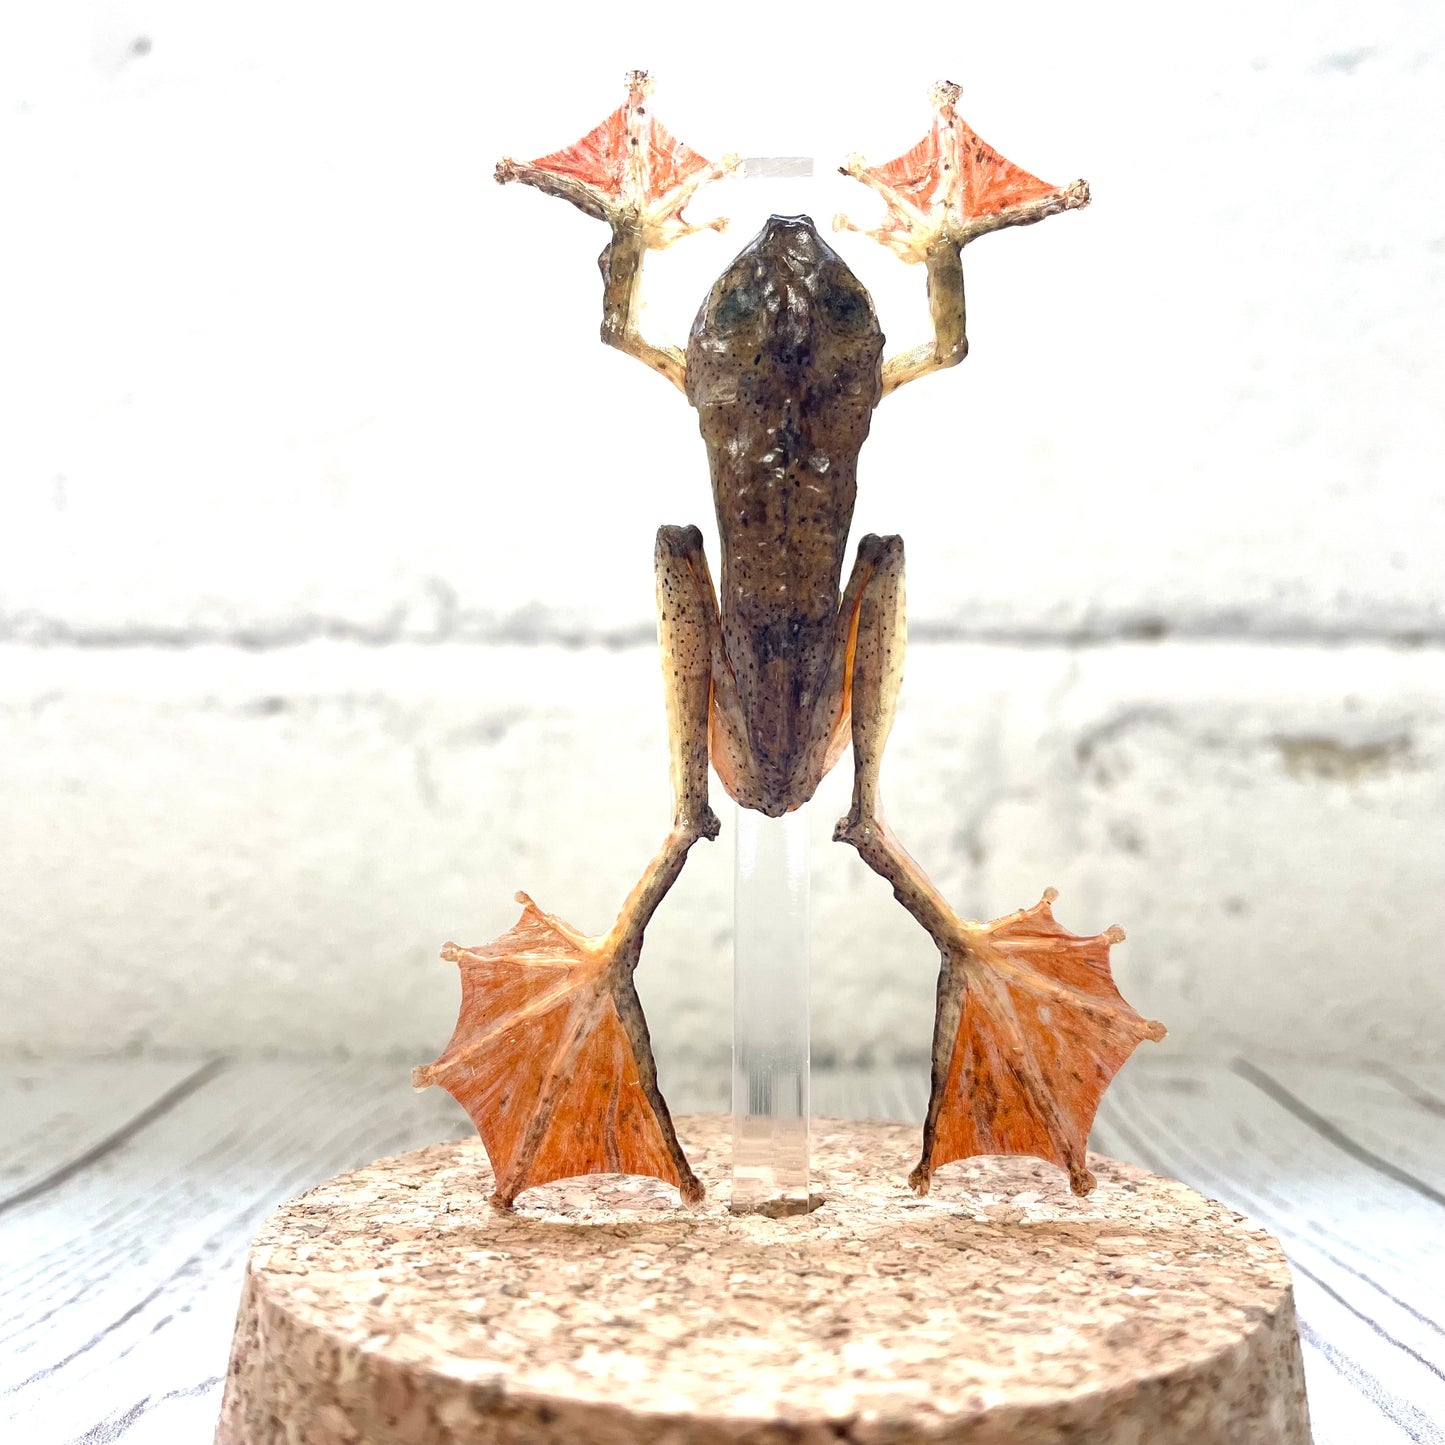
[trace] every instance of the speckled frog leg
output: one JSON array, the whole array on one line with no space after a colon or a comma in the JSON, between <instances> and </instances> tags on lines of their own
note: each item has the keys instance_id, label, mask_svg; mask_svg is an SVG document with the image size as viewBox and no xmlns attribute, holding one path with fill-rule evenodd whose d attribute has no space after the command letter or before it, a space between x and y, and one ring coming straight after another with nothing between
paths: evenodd
<instances>
[{"instance_id":1,"label":"speckled frog leg","mask_svg":"<svg viewBox=\"0 0 1445 1445\"><path fill-rule=\"evenodd\" d=\"M495 1205L508 1210L521 1190L556 1179L597 1172L645 1173L678 1185L684 1203L697 1203L704 1193L681 1148L659 1084L646 1020L633 982L647 925L679 876L694 842L717 837L720 825L708 802L708 734L717 632L716 609L696 527L663 527L658 533L655 558L659 639L668 727L673 813L671 828L606 934L588 937L521 894L524 915L509 932L475 949L448 945L442 953L461 967L463 996L456 1032L441 1057L413 1074L417 1087L440 1084L462 1103L480 1132L496 1173Z\"/></svg>"},{"instance_id":2,"label":"speckled frog leg","mask_svg":"<svg viewBox=\"0 0 1445 1445\"><path fill-rule=\"evenodd\" d=\"M909 1178L916 1191L926 1194L934 1167L974 1154L1017 1153L1043 1156L1067 1171L1073 1192L1084 1195L1095 1185L1085 1161L1088 1131L1104 1087L1141 1039L1163 1037L1163 1026L1140 1017L1119 995L1108 968L1109 947L1124 937L1117 928L1092 937L1075 937L1051 918L1052 889L1033 907L986 924L962 921L887 826L881 808L878 779L902 681L906 636L903 545L900 537L867 536L860 545L855 580L861 580L851 664L851 715L856 777L850 811L837 825L834 838L852 845L932 938L940 953L930 1092L921 1159Z\"/></svg>"}]
</instances>

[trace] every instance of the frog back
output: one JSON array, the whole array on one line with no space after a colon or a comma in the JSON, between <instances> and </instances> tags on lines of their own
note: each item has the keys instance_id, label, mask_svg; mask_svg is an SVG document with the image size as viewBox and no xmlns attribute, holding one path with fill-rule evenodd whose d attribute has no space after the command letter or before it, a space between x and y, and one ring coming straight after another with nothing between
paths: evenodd
<instances>
[{"instance_id":1,"label":"frog back","mask_svg":"<svg viewBox=\"0 0 1445 1445\"><path fill-rule=\"evenodd\" d=\"M774 217L714 284L693 325L687 355L687 385L707 448L722 552L719 598L723 635L767 812L780 812L806 799L818 782L819 710L835 655L840 580L856 494L857 460L881 391L882 334L868 292L805 217Z\"/></svg>"}]
</instances>

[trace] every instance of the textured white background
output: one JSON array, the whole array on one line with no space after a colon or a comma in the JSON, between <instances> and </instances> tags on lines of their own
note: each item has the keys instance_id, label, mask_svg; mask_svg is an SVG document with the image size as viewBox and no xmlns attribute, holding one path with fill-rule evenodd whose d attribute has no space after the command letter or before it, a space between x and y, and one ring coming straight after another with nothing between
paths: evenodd
<instances>
[{"instance_id":1,"label":"textured white background","mask_svg":"<svg viewBox=\"0 0 1445 1445\"><path fill-rule=\"evenodd\" d=\"M1185 1049L1248 1043L1311 1053L1431 1052L1445 1027L1445 407L1444 11L1430 4L913 7L850 27L823 8L678 23L678 7L499 13L474 5L55 3L0 20L0 1048L354 1050L430 1057L451 1028L456 978L435 956L444 937L477 943L511 923L518 885L583 927L603 928L666 824L666 768L651 620L650 538L658 522L712 521L694 416L669 387L597 344L599 227L555 201L489 181L498 155L533 156L575 138L618 102L623 68L650 65L663 119L704 153L816 155L818 180L718 185L696 207L734 221L655 260L649 329L679 338L705 286L771 209L873 218L867 194L828 172L851 149L881 161L916 140L939 72L964 84L964 114L998 148L1049 179L1090 178L1093 207L969 249L970 360L886 402L863 456L857 528L905 534L914 647L886 782L893 824L954 899L978 916L1008 911L1059 885L1061 920L1083 931L1126 924L1116 967L1127 994ZM854 856L823 842L847 792L841 771L818 803L815 1050L840 1060L916 1060L927 1048L935 963L925 940ZM661 1059L726 1055L731 847L702 847L652 930L640 978ZM922 277L859 236L838 239L900 348L922 337Z\"/></svg>"}]
</instances>

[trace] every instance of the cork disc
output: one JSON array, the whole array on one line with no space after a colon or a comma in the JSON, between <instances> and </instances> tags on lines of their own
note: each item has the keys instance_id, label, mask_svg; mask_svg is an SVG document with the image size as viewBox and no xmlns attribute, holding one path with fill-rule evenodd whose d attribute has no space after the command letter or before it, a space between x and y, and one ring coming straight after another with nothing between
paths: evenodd
<instances>
[{"instance_id":1,"label":"cork disc","mask_svg":"<svg viewBox=\"0 0 1445 1445\"><path fill-rule=\"evenodd\" d=\"M814 1184L827 1201L814 1214L776 1219L727 1212L728 1120L679 1118L677 1129L709 1197L697 1212L683 1209L671 1187L616 1175L568 1181L524 1192L510 1217L490 1210L491 1172L479 1142L445 1143L346 1174L281 1207L252 1246L218 1437L219 1445L471 1445L481 1442L856 1442L958 1441L978 1445L1225 1445L1302 1445L1310 1440L1288 1268L1273 1238L1185 1186L1102 1157L1090 1158L1100 1184L1088 1199L1073 1199L1059 1170L1025 1158L972 1160L939 1170L928 1198L913 1197L904 1181L918 1144L914 1126L816 1121Z\"/></svg>"}]
</instances>

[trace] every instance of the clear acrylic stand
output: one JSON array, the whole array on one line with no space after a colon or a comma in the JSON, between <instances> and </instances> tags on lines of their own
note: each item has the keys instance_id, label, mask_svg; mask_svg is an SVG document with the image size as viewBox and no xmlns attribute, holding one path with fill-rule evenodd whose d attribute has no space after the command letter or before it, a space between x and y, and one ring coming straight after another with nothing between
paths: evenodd
<instances>
[{"instance_id":1,"label":"clear acrylic stand","mask_svg":"<svg viewBox=\"0 0 1445 1445\"><path fill-rule=\"evenodd\" d=\"M777 1215L808 1212L809 1202L810 1037L809 1032L810 915L809 906L809 832L806 806L775 820L739 806L736 819L734 989L732 1210Z\"/></svg>"},{"instance_id":2,"label":"clear acrylic stand","mask_svg":"<svg viewBox=\"0 0 1445 1445\"><path fill-rule=\"evenodd\" d=\"M776 1215L809 1211L810 1024L809 1019L810 930L808 805L774 820L742 806L736 809L734 988L732 1210ZM741 176L754 184L788 179L790 199L797 197L797 182L815 176L812 156L758 156L745 158Z\"/></svg>"}]
</instances>

